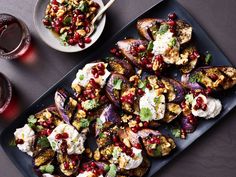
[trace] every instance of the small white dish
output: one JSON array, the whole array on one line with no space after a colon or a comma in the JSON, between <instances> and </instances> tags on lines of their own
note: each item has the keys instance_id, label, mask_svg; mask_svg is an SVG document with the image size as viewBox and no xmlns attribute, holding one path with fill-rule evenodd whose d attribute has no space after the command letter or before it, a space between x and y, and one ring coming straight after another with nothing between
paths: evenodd
<instances>
[{"instance_id":1,"label":"small white dish","mask_svg":"<svg viewBox=\"0 0 236 177\"><path fill-rule=\"evenodd\" d=\"M66 46L61 43L60 39L55 36L52 31L46 28L43 23L42 20L43 19L45 15L45 11L48 4L49 4L50 0L38 0L35 6L34 13L34 21L35 27L39 35L44 42L49 46L59 51L70 53L82 51L88 48L94 44L98 39L102 33L104 29L106 20L106 15L104 14L102 18L99 22L96 31L89 37L91 38L91 42L89 44L85 44L85 48L81 48L77 45L73 46L70 45ZM102 0L92 0L96 2L100 5L100 11L104 6Z\"/></svg>"}]
</instances>

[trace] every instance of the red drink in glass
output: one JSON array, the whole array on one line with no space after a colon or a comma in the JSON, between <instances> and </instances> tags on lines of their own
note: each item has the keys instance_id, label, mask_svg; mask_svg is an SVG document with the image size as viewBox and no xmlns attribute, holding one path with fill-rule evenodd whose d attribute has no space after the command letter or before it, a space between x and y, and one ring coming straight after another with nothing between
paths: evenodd
<instances>
[{"instance_id":1,"label":"red drink in glass","mask_svg":"<svg viewBox=\"0 0 236 177\"><path fill-rule=\"evenodd\" d=\"M0 114L4 112L7 108L10 103L12 96L12 87L10 82L1 72L0 75Z\"/></svg>"},{"instance_id":2,"label":"red drink in glass","mask_svg":"<svg viewBox=\"0 0 236 177\"><path fill-rule=\"evenodd\" d=\"M12 59L17 58L23 55L27 50L29 48L31 39L29 31L25 23L13 16L8 14L0 14L0 58L7 59Z\"/></svg>"}]
</instances>

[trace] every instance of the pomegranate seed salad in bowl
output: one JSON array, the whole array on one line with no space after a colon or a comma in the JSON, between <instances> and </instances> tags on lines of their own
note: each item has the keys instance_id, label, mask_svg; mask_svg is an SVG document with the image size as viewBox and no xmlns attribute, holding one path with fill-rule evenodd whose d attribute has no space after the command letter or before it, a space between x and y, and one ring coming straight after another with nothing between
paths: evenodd
<instances>
[{"instance_id":1,"label":"pomegranate seed salad in bowl","mask_svg":"<svg viewBox=\"0 0 236 177\"><path fill-rule=\"evenodd\" d=\"M104 28L106 19L105 15L101 18L93 34L90 35L91 31L91 22L93 19L104 6L102 0L38 0L35 9L34 20L36 28L40 36L46 44L57 50L65 52L76 52L81 51L89 47L94 44L101 34Z\"/></svg>"},{"instance_id":2,"label":"pomegranate seed salad in bowl","mask_svg":"<svg viewBox=\"0 0 236 177\"><path fill-rule=\"evenodd\" d=\"M70 85L70 89L63 87L57 88L50 106L29 116L26 124L22 127L18 127L14 133L14 141L17 148L32 157L33 169L38 176L49 177L62 177L66 176L77 177L141 177L147 174L151 166L151 159L158 160L160 164L165 158L174 154L177 148L187 141L187 136L197 130L200 122L203 124L218 117L224 109L223 102L216 96L221 92L230 89L236 85L236 69L231 66L210 66L212 55L208 53L202 54L193 43L193 27L184 20L178 18L175 13L170 13L166 19L152 18L140 18L137 22L137 30L141 38L123 38L118 41L114 48L110 49L111 54L102 60L88 63L78 71ZM182 75L181 80L173 79L167 74L174 68ZM94 146L87 140L93 138ZM49 26L47 17L43 22Z\"/></svg>"}]
</instances>

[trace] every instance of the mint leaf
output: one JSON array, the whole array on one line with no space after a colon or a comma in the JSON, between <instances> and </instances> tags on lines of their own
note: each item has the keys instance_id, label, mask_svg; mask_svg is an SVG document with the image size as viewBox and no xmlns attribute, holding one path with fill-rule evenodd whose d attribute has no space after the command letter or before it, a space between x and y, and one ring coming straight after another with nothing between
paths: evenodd
<instances>
[{"instance_id":1,"label":"mint leaf","mask_svg":"<svg viewBox=\"0 0 236 177\"><path fill-rule=\"evenodd\" d=\"M148 121L152 118L152 114L150 109L146 107L142 108L141 107L140 113L140 117L141 121Z\"/></svg>"},{"instance_id":2,"label":"mint leaf","mask_svg":"<svg viewBox=\"0 0 236 177\"><path fill-rule=\"evenodd\" d=\"M32 128L34 127L36 122L37 122L37 118L33 115L30 115L27 120L28 121L28 125Z\"/></svg>"},{"instance_id":3,"label":"mint leaf","mask_svg":"<svg viewBox=\"0 0 236 177\"><path fill-rule=\"evenodd\" d=\"M50 146L50 144L46 136L41 136L43 137L39 137L37 141L37 144L43 148L51 147Z\"/></svg>"},{"instance_id":4,"label":"mint leaf","mask_svg":"<svg viewBox=\"0 0 236 177\"><path fill-rule=\"evenodd\" d=\"M162 35L168 31L169 27L167 24L164 24L160 26L158 33L161 35Z\"/></svg>"},{"instance_id":5,"label":"mint leaf","mask_svg":"<svg viewBox=\"0 0 236 177\"><path fill-rule=\"evenodd\" d=\"M94 99L90 100L87 100L83 102L82 103L82 107L86 110L90 110L96 108L98 105L97 101Z\"/></svg>"},{"instance_id":6,"label":"mint leaf","mask_svg":"<svg viewBox=\"0 0 236 177\"><path fill-rule=\"evenodd\" d=\"M72 18L68 16L63 20L63 24L65 25L69 25L71 22Z\"/></svg>"},{"instance_id":7,"label":"mint leaf","mask_svg":"<svg viewBox=\"0 0 236 177\"><path fill-rule=\"evenodd\" d=\"M160 104L161 100L161 96L156 97L154 98L154 102L156 105Z\"/></svg>"},{"instance_id":8,"label":"mint leaf","mask_svg":"<svg viewBox=\"0 0 236 177\"><path fill-rule=\"evenodd\" d=\"M88 3L86 2L88 1L80 1L80 3L78 9L83 12L86 13L88 11L89 7Z\"/></svg>"},{"instance_id":9,"label":"mint leaf","mask_svg":"<svg viewBox=\"0 0 236 177\"><path fill-rule=\"evenodd\" d=\"M147 47L148 52L149 51L152 51L153 47L154 46L153 41L150 41Z\"/></svg>"},{"instance_id":10,"label":"mint leaf","mask_svg":"<svg viewBox=\"0 0 236 177\"><path fill-rule=\"evenodd\" d=\"M119 90L121 90L122 82L124 82L120 79L116 78L117 79L114 79L113 83L114 87L113 85L114 89Z\"/></svg>"}]
</instances>

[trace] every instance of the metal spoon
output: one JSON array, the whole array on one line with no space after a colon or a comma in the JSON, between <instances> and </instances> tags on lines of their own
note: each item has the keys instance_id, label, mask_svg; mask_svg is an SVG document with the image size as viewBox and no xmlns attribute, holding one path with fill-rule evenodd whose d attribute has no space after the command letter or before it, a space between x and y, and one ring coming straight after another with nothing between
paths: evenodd
<instances>
[{"instance_id":1,"label":"metal spoon","mask_svg":"<svg viewBox=\"0 0 236 177\"><path fill-rule=\"evenodd\" d=\"M88 32L86 36L88 37L92 35L95 30L95 23L100 16L116 1L114 0L110 0L98 13L93 19L91 22L90 26L90 30L89 34Z\"/></svg>"}]
</instances>

